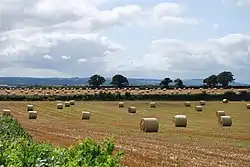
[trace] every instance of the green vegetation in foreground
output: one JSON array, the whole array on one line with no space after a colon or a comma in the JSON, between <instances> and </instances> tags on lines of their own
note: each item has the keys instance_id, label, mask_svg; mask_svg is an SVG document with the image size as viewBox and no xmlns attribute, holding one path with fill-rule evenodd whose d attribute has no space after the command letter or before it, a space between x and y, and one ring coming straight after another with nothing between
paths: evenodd
<instances>
[{"instance_id":1,"label":"green vegetation in foreground","mask_svg":"<svg viewBox=\"0 0 250 167\"><path fill-rule=\"evenodd\" d=\"M110 139L104 141L103 145L100 145L94 142L92 139L88 138L80 142L76 145L68 148L54 148L51 144L43 143L39 143L35 142L32 138L22 127L17 121L10 117L0 116L0 166L8 167L12 166L19 167L49 167L77 167L75 166L84 167L116 167L123 166L120 164L120 160L123 153L119 151L114 154L114 141Z\"/></svg>"}]
</instances>

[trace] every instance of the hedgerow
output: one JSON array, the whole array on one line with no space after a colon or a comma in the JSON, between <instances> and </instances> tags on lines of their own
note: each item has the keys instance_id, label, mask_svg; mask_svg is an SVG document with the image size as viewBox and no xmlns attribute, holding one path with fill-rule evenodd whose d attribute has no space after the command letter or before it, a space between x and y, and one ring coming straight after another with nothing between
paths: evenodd
<instances>
[{"instance_id":1,"label":"hedgerow","mask_svg":"<svg viewBox=\"0 0 250 167\"><path fill-rule=\"evenodd\" d=\"M227 98L228 100L235 101L239 101L243 100L248 101L250 100L250 92L244 91L239 92L241 93L236 94L236 93L232 91L228 91L223 94L207 94L206 92L202 92L197 94L132 94L129 92L125 92L125 94L117 93L110 93L103 92L92 94L59 95L0 95L0 101L51 101L60 100L64 101L74 99L74 100L85 101L94 101L92 100L101 101L108 101L129 100L145 100L166 101L182 101L186 100L191 101L195 101L203 99L204 100L211 101L222 100L223 98Z\"/></svg>"},{"instance_id":2,"label":"hedgerow","mask_svg":"<svg viewBox=\"0 0 250 167\"><path fill-rule=\"evenodd\" d=\"M105 140L102 144L98 144L91 139L92 138L87 138L79 142L74 146L68 148L64 148L54 147L50 144L46 143L39 143L33 140L31 136L27 133L17 121L10 117L0 116L0 167L13 167L11 166L19 167L78 167L118 167L123 166L119 163L123 153L119 151L115 153L114 152L115 145L112 139Z\"/></svg>"}]
</instances>

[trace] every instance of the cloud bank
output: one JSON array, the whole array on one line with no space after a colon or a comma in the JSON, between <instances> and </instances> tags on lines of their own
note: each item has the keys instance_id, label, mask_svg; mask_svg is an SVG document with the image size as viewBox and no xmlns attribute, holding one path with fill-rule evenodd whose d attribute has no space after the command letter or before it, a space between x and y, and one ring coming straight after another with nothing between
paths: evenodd
<instances>
[{"instance_id":1,"label":"cloud bank","mask_svg":"<svg viewBox=\"0 0 250 167\"><path fill-rule=\"evenodd\" d=\"M39 77L60 76L76 76L83 77L98 73L109 77L117 73L122 73L131 77L152 77L156 78L168 76L172 77L193 78L203 77L224 70L231 70L243 80L247 74L245 71L250 69L250 36L238 33L230 34L197 42L187 41L176 38L169 38L163 37L155 39L148 43L148 47L143 49L146 51L140 55L132 56L127 53L133 52L128 44L124 45L123 41L118 42L111 40L107 31L120 26L125 32L130 26L140 28L143 34L148 30L162 30L170 28L180 27L184 28L188 26L194 27L200 24L200 20L195 17L187 16L185 12L186 6L176 3L159 3L147 8L135 3L121 6L115 6L116 0L73 0L63 3L58 0L40 0L36 1L30 0L1 0L0 5L1 20L0 25L0 75L5 76L35 76ZM218 24L214 24L214 29L218 29ZM130 36L131 40L137 36Z\"/></svg>"}]
</instances>

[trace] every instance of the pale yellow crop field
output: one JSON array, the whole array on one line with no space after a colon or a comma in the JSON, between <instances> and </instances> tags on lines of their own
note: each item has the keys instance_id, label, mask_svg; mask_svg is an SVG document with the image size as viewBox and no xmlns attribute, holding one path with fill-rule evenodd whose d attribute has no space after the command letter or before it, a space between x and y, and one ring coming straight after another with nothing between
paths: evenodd
<instances>
[{"instance_id":1,"label":"pale yellow crop field","mask_svg":"<svg viewBox=\"0 0 250 167\"><path fill-rule=\"evenodd\" d=\"M116 142L116 148L124 151L125 155L122 160L123 164L132 167L150 167L155 166L159 167L174 166L203 166L236 166L238 167L249 166L250 162L250 110L245 108L246 102L230 102L226 105L221 102L206 102L202 112L197 112L194 108L199 102L191 102L191 107L184 107L184 102L176 102L160 101L156 102L156 108L149 108L149 101L124 101L125 108L118 108L118 102L112 102L77 101L74 106L60 110L56 108L56 102L0 102L0 109L6 108L11 109L12 114L37 141L48 141L55 145L62 146L68 146L85 137L91 137L98 141L113 136ZM158 119L159 123L159 131L155 133L147 133L140 131L139 125L140 121L143 117L153 117ZM232 117L233 122L231 127L221 127L218 122L215 112L219 110L223 110ZM183 114L187 116L188 124L186 128L180 128L174 127L172 122L173 117L178 114ZM33 104L35 109L38 113L38 119L29 121L26 109L26 104ZM89 120L81 120L81 111L88 111L92 114ZM136 114L127 113L128 107L133 104L136 108Z\"/></svg>"}]
</instances>

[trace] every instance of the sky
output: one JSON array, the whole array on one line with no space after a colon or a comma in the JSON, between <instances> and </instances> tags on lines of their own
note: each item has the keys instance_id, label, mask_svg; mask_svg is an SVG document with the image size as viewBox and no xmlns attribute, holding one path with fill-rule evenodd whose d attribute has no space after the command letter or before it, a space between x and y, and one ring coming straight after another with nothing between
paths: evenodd
<instances>
[{"instance_id":1,"label":"sky","mask_svg":"<svg viewBox=\"0 0 250 167\"><path fill-rule=\"evenodd\" d=\"M232 71L237 81L250 83L250 0L212 0L208 1L194 0L75 0L68 1L53 0L0 0L0 76L55 77L88 77L94 74L99 74L109 78L118 73L131 78L163 78L168 77L172 78L193 79L202 78L225 71Z\"/></svg>"}]
</instances>

